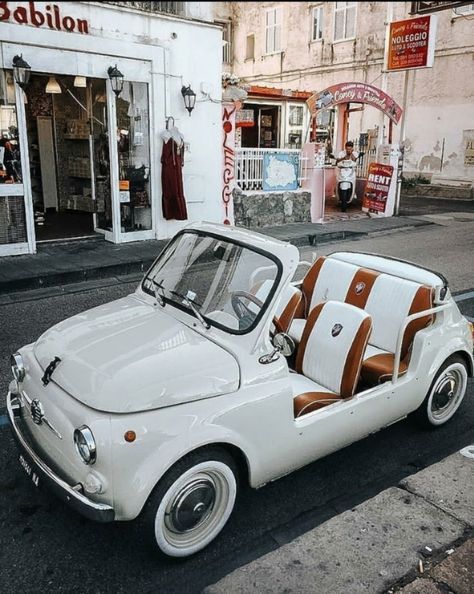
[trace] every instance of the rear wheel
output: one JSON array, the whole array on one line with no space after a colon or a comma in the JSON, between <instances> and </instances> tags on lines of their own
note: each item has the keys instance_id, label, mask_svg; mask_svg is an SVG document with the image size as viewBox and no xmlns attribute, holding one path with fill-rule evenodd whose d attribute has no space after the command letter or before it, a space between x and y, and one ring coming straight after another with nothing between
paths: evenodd
<instances>
[{"instance_id":1,"label":"rear wheel","mask_svg":"<svg viewBox=\"0 0 474 594\"><path fill-rule=\"evenodd\" d=\"M466 364L460 355L453 355L446 360L437 373L425 399L421 406L415 411L414 416L420 425L427 428L433 428L442 425L451 419L460 405L466 392L468 375Z\"/></svg>"},{"instance_id":2,"label":"rear wheel","mask_svg":"<svg viewBox=\"0 0 474 594\"><path fill-rule=\"evenodd\" d=\"M237 492L237 470L232 457L223 450L215 448L198 451L187 456L173 466L160 481L147 502L141 520L149 541L161 557L184 558L194 554L206 547L219 533L226 523L233 509Z\"/></svg>"}]
</instances>

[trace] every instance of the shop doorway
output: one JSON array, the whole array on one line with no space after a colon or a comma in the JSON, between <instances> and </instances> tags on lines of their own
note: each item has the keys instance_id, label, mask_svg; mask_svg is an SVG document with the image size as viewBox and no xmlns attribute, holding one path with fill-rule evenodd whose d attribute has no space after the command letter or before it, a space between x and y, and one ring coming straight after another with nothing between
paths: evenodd
<instances>
[{"instance_id":1,"label":"shop doorway","mask_svg":"<svg viewBox=\"0 0 474 594\"><path fill-rule=\"evenodd\" d=\"M35 74L31 77L26 94L25 114L30 164L31 189L36 237L37 241L43 241L95 236L95 231L112 229L112 214L110 184L110 164L107 125L106 80L60 75L51 76Z\"/></svg>"},{"instance_id":2,"label":"shop doorway","mask_svg":"<svg viewBox=\"0 0 474 594\"><path fill-rule=\"evenodd\" d=\"M245 103L245 109L252 109L254 112L254 120L258 126L246 127L242 128L242 147L255 148L278 148L280 145L280 129L279 125L280 119L280 106L273 106L253 104L249 104Z\"/></svg>"}]
</instances>

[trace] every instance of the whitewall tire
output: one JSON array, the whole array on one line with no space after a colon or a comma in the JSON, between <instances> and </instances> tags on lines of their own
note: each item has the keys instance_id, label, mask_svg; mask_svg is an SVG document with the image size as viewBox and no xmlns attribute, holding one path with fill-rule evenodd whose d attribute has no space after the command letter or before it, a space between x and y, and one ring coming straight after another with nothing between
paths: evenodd
<instances>
[{"instance_id":1,"label":"whitewall tire","mask_svg":"<svg viewBox=\"0 0 474 594\"><path fill-rule=\"evenodd\" d=\"M176 558L185 558L198 552L207 546L221 531L232 513L237 493L237 472L233 459L224 451L215 449L198 451L185 457L169 470L158 484L148 501L143 516L145 529L161 556Z\"/></svg>"},{"instance_id":2,"label":"whitewall tire","mask_svg":"<svg viewBox=\"0 0 474 594\"><path fill-rule=\"evenodd\" d=\"M430 428L440 426L450 420L459 407L465 395L467 387L468 375L465 361L458 355L453 355L446 360L437 373L433 381L429 391L424 401L420 407L415 413L416 419L424 426Z\"/></svg>"}]
</instances>

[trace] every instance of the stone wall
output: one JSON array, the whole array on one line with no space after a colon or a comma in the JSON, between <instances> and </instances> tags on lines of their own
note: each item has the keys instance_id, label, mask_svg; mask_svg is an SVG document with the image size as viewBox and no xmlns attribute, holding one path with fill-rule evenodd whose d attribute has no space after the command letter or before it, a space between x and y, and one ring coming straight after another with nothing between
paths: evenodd
<instances>
[{"instance_id":1,"label":"stone wall","mask_svg":"<svg viewBox=\"0 0 474 594\"><path fill-rule=\"evenodd\" d=\"M245 192L236 187L233 192L234 211L235 225L245 227L263 227L288 223L305 222L311 222L311 216L310 212L311 198L310 192L302 190L275 192L249 191Z\"/></svg>"}]
</instances>

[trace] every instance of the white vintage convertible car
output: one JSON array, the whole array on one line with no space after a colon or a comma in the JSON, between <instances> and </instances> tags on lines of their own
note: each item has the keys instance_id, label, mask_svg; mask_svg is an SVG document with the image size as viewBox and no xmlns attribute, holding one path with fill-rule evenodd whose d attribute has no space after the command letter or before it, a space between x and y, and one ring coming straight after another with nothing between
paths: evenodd
<instances>
[{"instance_id":1,"label":"white vintage convertible car","mask_svg":"<svg viewBox=\"0 0 474 594\"><path fill-rule=\"evenodd\" d=\"M427 426L435 427L448 421L459 407L473 372L473 330L458 310L443 276L408 263L374 255L340 252L315 260L299 285L291 282L299 262L298 248L246 230L202 223L179 232L157 259L133 294L62 321L11 357L14 380L10 383L7 406L13 432L21 451L20 462L35 484L44 483L87 518L102 521L138 519L159 555L184 558L202 549L218 535L231 514L240 482L259 487L413 413Z\"/></svg>"}]
</instances>

